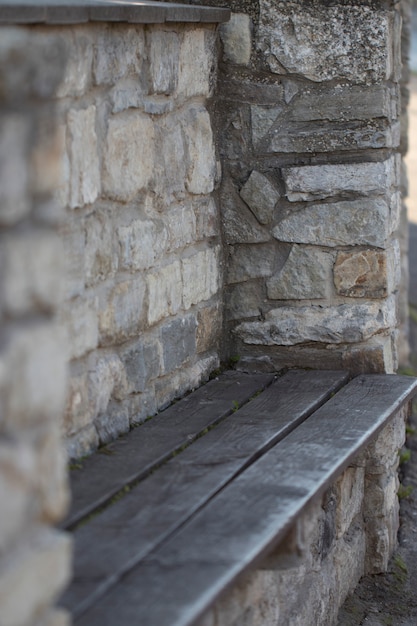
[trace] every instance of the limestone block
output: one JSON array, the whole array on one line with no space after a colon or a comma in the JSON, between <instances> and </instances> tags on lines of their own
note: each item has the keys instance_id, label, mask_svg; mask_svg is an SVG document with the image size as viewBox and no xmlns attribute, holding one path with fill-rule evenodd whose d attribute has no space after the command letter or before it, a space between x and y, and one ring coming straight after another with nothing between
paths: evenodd
<instances>
[{"instance_id":1,"label":"limestone block","mask_svg":"<svg viewBox=\"0 0 417 626\"><path fill-rule=\"evenodd\" d=\"M86 109L69 111L67 119L70 168L69 193L69 206L74 209L95 202L100 192L100 176L96 129L95 131L96 106L91 106Z\"/></svg>"},{"instance_id":2,"label":"limestone block","mask_svg":"<svg viewBox=\"0 0 417 626\"><path fill-rule=\"evenodd\" d=\"M109 100L111 104L111 110L114 114L131 108L135 109L144 107L146 112L152 113L154 111L146 110L146 98L144 95L144 90L137 79L131 79L127 78L119 81L117 83L111 90L109 94Z\"/></svg>"},{"instance_id":3,"label":"limestone block","mask_svg":"<svg viewBox=\"0 0 417 626\"><path fill-rule=\"evenodd\" d=\"M316 82L327 81L334 78L347 79L356 84L367 84L380 83L390 77L392 70L392 15L386 11L378 11L369 6L336 6L314 5L306 7L295 1L278 4L272 0L261 0L257 47L262 52L271 71L279 74L296 73Z\"/></svg>"},{"instance_id":4,"label":"limestone block","mask_svg":"<svg viewBox=\"0 0 417 626\"><path fill-rule=\"evenodd\" d=\"M29 148L29 138L30 126L28 118L17 114L10 114L0 119L0 224L5 225L14 224L29 214L31 206L28 194L29 177L27 155Z\"/></svg>"},{"instance_id":5,"label":"limestone block","mask_svg":"<svg viewBox=\"0 0 417 626\"><path fill-rule=\"evenodd\" d=\"M275 262L277 255L277 247L272 243L267 243L255 245L237 245L229 248L229 259L227 267L227 284L241 282L255 278L267 277L271 276L275 268Z\"/></svg>"},{"instance_id":6,"label":"limestone block","mask_svg":"<svg viewBox=\"0 0 417 626\"><path fill-rule=\"evenodd\" d=\"M67 475L67 457L63 445L60 422L55 421L40 433L36 442L37 450L37 463L35 472L38 501L38 520L50 524L55 524L62 520L68 509L70 498L69 487Z\"/></svg>"},{"instance_id":7,"label":"limestone block","mask_svg":"<svg viewBox=\"0 0 417 626\"><path fill-rule=\"evenodd\" d=\"M94 285L98 282L108 278L112 277L117 269L117 252L114 245L114 239L112 215L104 211L97 211L85 219L85 256L84 260L85 266L85 283L87 287Z\"/></svg>"},{"instance_id":8,"label":"limestone block","mask_svg":"<svg viewBox=\"0 0 417 626\"><path fill-rule=\"evenodd\" d=\"M64 296L69 299L80 295L84 291L85 279L85 235L84 220L68 220L60 227L59 232L62 247L61 256L61 260L64 266L64 275L63 284Z\"/></svg>"},{"instance_id":9,"label":"limestone block","mask_svg":"<svg viewBox=\"0 0 417 626\"><path fill-rule=\"evenodd\" d=\"M68 438L88 425L93 422L94 414L93 404L89 395L88 372L88 361L81 362L77 361L70 364L67 398L66 406L64 415L63 428L65 435Z\"/></svg>"},{"instance_id":10,"label":"limestone block","mask_svg":"<svg viewBox=\"0 0 417 626\"><path fill-rule=\"evenodd\" d=\"M94 48L94 33L87 28L70 28L61 29L60 36L65 44L68 52L68 59L63 76L62 81L57 91L57 98L82 96L89 89L92 77L92 68Z\"/></svg>"},{"instance_id":11,"label":"limestone block","mask_svg":"<svg viewBox=\"0 0 417 626\"><path fill-rule=\"evenodd\" d=\"M387 471L391 472L395 472L399 462L399 452L405 442L405 424L407 416L407 407L404 407L385 427L372 442L367 449L367 474L380 474Z\"/></svg>"},{"instance_id":12,"label":"limestone block","mask_svg":"<svg viewBox=\"0 0 417 626\"><path fill-rule=\"evenodd\" d=\"M168 234L166 226L161 221L151 220L135 220L126 226L120 226L117 231L120 253L120 267L124 269L135 270L141 270L146 269L154 265L155 261L163 256L167 248L168 242Z\"/></svg>"},{"instance_id":13,"label":"limestone block","mask_svg":"<svg viewBox=\"0 0 417 626\"><path fill-rule=\"evenodd\" d=\"M186 187L189 192L193 194L207 194L213 191L216 171L216 164L212 130L210 117L206 109L200 105L191 105L182 121L184 134L186 138L188 158L188 167L186 179Z\"/></svg>"},{"instance_id":14,"label":"limestone block","mask_svg":"<svg viewBox=\"0 0 417 626\"><path fill-rule=\"evenodd\" d=\"M180 44L180 40L177 32L166 30L161 30L160 27L148 29L147 36L147 44L149 52L151 83L153 93L169 95L175 91L177 85Z\"/></svg>"},{"instance_id":15,"label":"limestone block","mask_svg":"<svg viewBox=\"0 0 417 626\"><path fill-rule=\"evenodd\" d=\"M246 243L258 243L270 241L271 237L269 229L263 228L253 214L234 189L230 181L226 181L221 192L222 222L226 242L229 244Z\"/></svg>"},{"instance_id":16,"label":"limestone block","mask_svg":"<svg viewBox=\"0 0 417 626\"><path fill-rule=\"evenodd\" d=\"M224 60L239 65L248 65L251 57L252 41L252 26L250 17L243 13L232 13L229 21L220 26L220 37L223 44L223 52Z\"/></svg>"},{"instance_id":17,"label":"limestone block","mask_svg":"<svg viewBox=\"0 0 417 626\"><path fill-rule=\"evenodd\" d=\"M4 554L13 541L22 531L28 520L32 518L35 505L34 497L35 493L34 484L36 465L36 455L33 446L27 441L19 441L11 439L7 443L3 441L0 445L0 495L2 503L2 514L0 518L0 552Z\"/></svg>"},{"instance_id":18,"label":"limestone block","mask_svg":"<svg viewBox=\"0 0 417 626\"><path fill-rule=\"evenodd\" d=\"M67 330L69 342L69 357L72 359L78 358L89 352L97 347L99 338L98 319L98 310L99 306L97 296L82 296L67 302L62 312L62 322Z\"/></svg>"},{"instance_id":19,"label":"limestone block","mask_svg":"<svg viewBox=\"0 0 417 626\"><path fill-rule=\"evenodd\" d=\"M283 112L285 109L283 105L275 106L265 106L256 104L251 106L252 139L255 146L266 134L267 134L277 119Z\"/></svg>"},{"instance_id":20,"label":"limestone block","mask_svg":"<svg viewBox=\"0 0 417 626\"><path fill-rule=\"evenodd\" d=\"M348 531L355 517L361 512L364 492L365 469L362 467L349 467L336 482L335 486L337 497L336 522L336 538L339 539Z\"/></svg>"},{"instance_id":21,"label":"limestone block","mask_svg":"<svg viewBox=\"0 0 417 626\"><path fill-rule=\"evenodd\" d=\"M146 277L148 292L148 322L150 325L169 315L173 315L177 313L181 306L182 292L183 291L182 282L181 265L179 261L174 262L162 268L158 271L150 273Z\"/></svg>"},{"instance_id":22,"label":"limestone block","mask_svg":"<svg viewBox=\"0 0 417 626\"><path fill-rule=\"evenodd\" d=\"M332 268L335 256L331 253L295 245L294 245L284 266L280 272L276 272L267 282L267 290L268 298L273 299L312 299L325 298L329 296L329 287L332 277Z\"/></svg>"},{"instance_id":23,"label":"limestone block","mask_svg":"<svg viewBox=\"0 0 417 626\"><path fill-rule=\"evenodd\" d=\"M155 184L157 193L163 198L164 206L176 198L182 199L185 191L185 182L187 174L187 162L185 136L187 132L181 124L181 118L177 115L169 115L162 118L156 125L156 151L157 157L155 165Z\"/></svg>"},{"instance_id":24,"label":"limestone block","mask_svg":"<svg viewBox=\"0 0 417 626\"><path fill-rule=\"evenodd\" d=\"M335 195L355 192L363 195L384 194L388 192L395 179L395 162L393 157L386 161L377 163L342 164L317 165L301 167L283 168L283 174L287 192L287 199L293 202L324 199Z\"/></svg>"},{"instance_id":25,"label":"limestone block","mask_svg":"<svg viewBox=\"0 0 417 626\"><path fill-rule=\"evenodd\" d=\"M219 210L213 197L199 200L194 207L196 228L196 237L197 241L212 237L217 237L220 233L220 221Z\"/></svg>"},{"instance_id":26,"label":"limestone block","mask_svg":"<svg viewBox=\"0 0 417 626\"><path fill-rule=\"evenodd\" d=\"M389 330L395 327L396 320L395 303L392 297L381 303L376 302L351 305L295 307L285 306L268 312L265 317L265 321L245 322L239 325L234 331L245 343L263 345L279 345L286 346L312 341L332 344L353 343L364 341L384 330Z\"/></svg>"},{"instance_id":27,"label":"limestone block","mask_svg":"<svg viewBox=\"0 0 417 626\"><path fill-rule=\"evenodd\" d=\"M65 333L58 324L51 322L33 322L10 329L0 356L0 384L5 402L5 418L4 427L6 432L13 433L20 429L34 427L37 423L47 420L55 420L62 414L65 404L67 385L67 345Z\"/></svg>"},{"instance_id":28,"label":"limestone block","mask_svg":"<svg viewBox=\"0 0 417 626\"><path fill-rule=\"evenodd\" d=\"M149 417L153 416L157 411L154 386L149 383L145 392L133 394L127 397L122 403L126 408L130 421L131 426L135 426L144 422Z\"/></svg>"},{"instance_id":29,"label":"limestone block","mask_svg":"<svg viewBox=\"0 0 417 626\"><path fill-rule=\"evenodd\" d=\"M217 350L222 337L222 313L220 304L216 303L214 306L206 307L198 311L197 316L196 345L196 350L198 354L210 350Z\"/></svg>"},{"instance_id":30,"label":"limestone block","mask_svg":"<svg viewBox=\"0 0 417 626\"><path fill-rule=\"evenodd\" d=\"M128 388L126 374L122 360L115 354L103 354L98 353L94 365L89 374L89 387L90 394L94 407L94 416L100 415L106 412L111 399L121 400L128 394Z\"/></svg>"},{"instance_id":31,"label":"limestone block","mask_svg":"<svg viewBox=\"0 0 417 626\"><path fill-rule=\"evenodd\" d=\"M211 94L212 86L211 82L212 78L212 69L214 65L216 44L216 35L214 30L205 28L198 27L185 30L181 44L179 58L179 71L177 89L177 93L180 97L189 98L196 96L203 96L207 97Z\"/></svg>"},{"instance_id":32,"label":"limestone block","mask_svg":"<svg viewBox=\"0 0 417 626\"><path fill-rule=\"evenodd\" d=\"M144 327L145 313L144 309L145 301L145 291L146 289L144 279L140 276L115 284L107 293L103 291L99 315L99 340L101 345L116 341L119 342L137 334Z\"/></svg>"},{"instance_id":33,"label":"limestone block","mask_svg":"<svg viewBox=\"0 0 417 626\"><path fill-rule=\"evenodd\" d=\"M140 340L135 342L121 352L120 357L125 369L127 379L128 393L142 393L146 391L149 381L160 376L162 357L162 349L160 341L155 337L151 336L149 337L141 337Z\"/></svg>"},{"instance_id":34,"label":"limestone block","mask_svg":"<svg viewBox=\"0 0 417 626\"><path fill-rule=\"evenodd\" d=\"M29 232L10 235L2 239L0 247L0 261L3 275L0 281L4 308L11 315L23 315L34 310L45 312L53 312L62 300L64 271L61 242L58 236L52 230L36 230Z\"/></svg>"},{"instance_id":35,"label":"limestone block","mask_svg":"<svg viewBox=\"0 0 417 626\"><path fill-rule=\"evenodd\" d=\"M385 297L395 289L398 284L400 265L400 256L398 246L387 251L367 250L362 250L358 252L338 252L334 268L334 283L338 294L346 296L378 298Z\"/></svg>"},{"instance_id":36,"label":"limestone block","mask_svg":"<svg viewBox=\"0 0 417 626\"><path fill-rule=\"evenodd\" d=\"M226 318L229 320L240 320L243 318L258 317L261 313L261 308L266 307L267 299L261 283L255 280L232 285L227 288L225 300L226 304Z\"/></svg>"},{"instance_id":37,"label":"limestone block","mask_svg":"<svg viewBox=\"0 0 417 626\"><path fill-rule=\"evenodd\" d=\"M70 577L71 538L67 535L51 529L40 528L22 537L17 547L14 551L3 556L0 565L0 623L4 626L19 626L32 623L33 617L43 612L56 598L68 582Z\"/></svg>"},{"instance_id":38,"label":"limestone block","mask_svg":"<svg viewBox=\"0 0 417 626\"><path fill-rule=\"evenodd\" d=\"M94 80L97 85L110 85L123 78L131 76L141 80L142 76L143 63L145 56L145 44L144 27L141 25L129 26L131 25L118 25L114 24L110 29L105 26L99 28L94 45L93 74Z\"/></svg>"},{"instance_id":39,"label":"limestone block","mask_svg":"<svg viewBox=\"0 0 417 626\"><path fill-rule=\"evenodd\" d=\"M203 250L189 257L182 260L183 301L183 305L185 309L189 309L192 305L207 300L217 293L220 283L220 246Z\"/></svg>"},{"instance_id":40,"label":"limestone block","mask_svg":"<svg viewBox=\"0 0 417 626\"><path fill-rule=\"evenodd\" d=\"M389 226L389 207L386 201L381 198L368 198L363 200L342 201L325 204L314 204L298 211L288 211L283 217L273 228L272 232L274 237L281 241L325 246L330 247L349 245L361 245L385 248L390 231Z\"/></svg>"},{"instance_id":41,"label":"limestone block","mask_svg":"<svg viewBox=\"0 0 417 626\"><path fill-rule=\"evenodd\" d=\"M94 421L94 425L97 431L100 445L104 445L109 443L121 435L128 432L130 427L129 416L126 408L122 403L111 401L107 407L105 412L97 416Z\"/></svg>"},{"instance_id":42,"label":"limestone block","mask_svg":"<svg viewBox=\"0 0 417 626\"><path fill-rule=\"evenodd\" d=\"M66 438L65 441L67 453L69 460L75 460L89 454L98 448L99 442L98 434L94 424L89 424L74 435Z\"/></svg>"},{"instance_id":43,"label":"limestone block","mask_svg":"<svg viewBox=\"0 0 417 626\"><path fill-rule=\"evenodd\" d=\"M108 128L104 161L103 187L108 196L114 199L127 202L149 183L153 173L154 161L154 129L151 119L135 112L128 111L110 118Z\"/></svg>"},{"instance_id":44,"label":"limestone block","mask_svg":"<svg viewBox=\"0 0 417 626\"><path fill-rule=\"evenodd\" d=\"M161 339L163 354L163 372L167 373L179 367L186 361L193 357L196 351L196 335L197 321L195 315L188 315L168 322L163 325L161 329Z\"/></svg>"},{"instance_id":45,"label":"limestone block","mask_svg":"<svg viewBox=\"0 0 417 626\"><path fill-rule=\"evenodd\" d=\"M268 178L259 172L253 170L249 178L240 191L240 195L252 211L261 224L268 224L273 218L275 206L280 196L279 192L271 183Z\"/></svg>"},{"instance_id":46,"label":"limestone block","mask_svg":"<svg viewBox=\"0 0 417 626\"><path fill-rule=\"evenodd\" d=\"M196 241L196 216L192 206L180 206L178 207L170 208L165 217L165 221L169 234L169 241L168 250L171 251L179 248L183 248L188 245Z\"/></svg>"}]
</instances>

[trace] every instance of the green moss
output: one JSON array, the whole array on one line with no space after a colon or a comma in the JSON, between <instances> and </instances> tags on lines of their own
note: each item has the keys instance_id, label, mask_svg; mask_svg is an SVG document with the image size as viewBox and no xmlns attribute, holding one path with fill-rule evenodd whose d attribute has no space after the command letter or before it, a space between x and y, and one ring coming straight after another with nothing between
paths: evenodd
<instances>
[{"instance_id":1,"label":"green moss","mask_svg":"<svg viewBox=\"0 0 417 626\"><path fill-rule=\"evenodd\" d=\"M411 494L413 490L413 486L412 485L408 485L406 486L401 484L399 488L397 493L399 500L401 500L409 497Z\"/></svg>"},{"instance_id":2,"label":"green moss","mask_svg":"<svg viewBox=\"0 0 417 626\"><path fill-rule=\"evenodd\" d=\"M400 465L401 465L410 461L411 455L411 450L407 448L403 448L403 449L399 451L399 461Z\"/></svg>"}]
</instances>

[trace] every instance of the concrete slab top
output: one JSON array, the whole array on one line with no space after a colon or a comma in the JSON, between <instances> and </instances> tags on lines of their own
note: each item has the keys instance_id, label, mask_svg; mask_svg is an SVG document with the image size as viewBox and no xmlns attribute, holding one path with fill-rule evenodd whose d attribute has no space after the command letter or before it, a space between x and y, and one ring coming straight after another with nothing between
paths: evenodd
<instances>
[{"instance_id":1,"label":"concrete slab top","mask_svg":"<svg viewBox=\"0 0 417 626\"><path fill-rule=\"evenodd\" d=\"M97 21L140 23L157 23L174 22L217 23L229 21L230 15L230 10L225 8L210 7L185 4L168 3L149 0L47 0L21 0L17 1L9 0L0 0L0 24L73 24Z\"/></svg>"}]
</instances>

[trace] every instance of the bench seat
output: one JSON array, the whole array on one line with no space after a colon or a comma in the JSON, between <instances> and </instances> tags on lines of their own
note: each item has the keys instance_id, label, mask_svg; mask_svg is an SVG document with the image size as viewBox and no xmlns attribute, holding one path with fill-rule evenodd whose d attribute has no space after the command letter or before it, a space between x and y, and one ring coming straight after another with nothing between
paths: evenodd
<instances>
[{"instance_id":1,"label":"bench seat","mask_svg":"<svg viewBox=\"0 0 417 626\"><path fill-rule=\"evenodd\" d=\"M228 372L199 389L85 461L82 468L72 472L74 501L66 526L74 529L75 547L74 580L61 603L72 611L76 626L183 626L195 624L216 601L240 576L274 549L313 499L323 493L415 393L417 381L408 377L384 375L362 375L350 381L346 372L305 371L293 370L280 377Z\"/></svg>"}]
</instances>

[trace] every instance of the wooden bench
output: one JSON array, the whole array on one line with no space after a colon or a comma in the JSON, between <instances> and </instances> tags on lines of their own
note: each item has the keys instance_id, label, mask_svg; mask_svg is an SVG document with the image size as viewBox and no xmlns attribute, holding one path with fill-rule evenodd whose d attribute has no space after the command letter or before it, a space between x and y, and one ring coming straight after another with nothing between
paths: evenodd
<instances>
[{"instance_id":1,"label":"wooden bench","mask_svg":"<svg viewBox=\"0 0 417 626\"><path fill-rule=\"evenodd\" d=\"M74 580L61 603L72 611L76 626L184 626L194 624L237 579L277 545L312 499L325 490L416 392L417 380L408 377L384 375L362 375L350 381L346 372L303 371L293 370L280 377L267 374L251 375L228 371L81 463L83 468L72 471L73 504L66 525L74 530L75 544Z\"/></svg>"}]
</instances>

